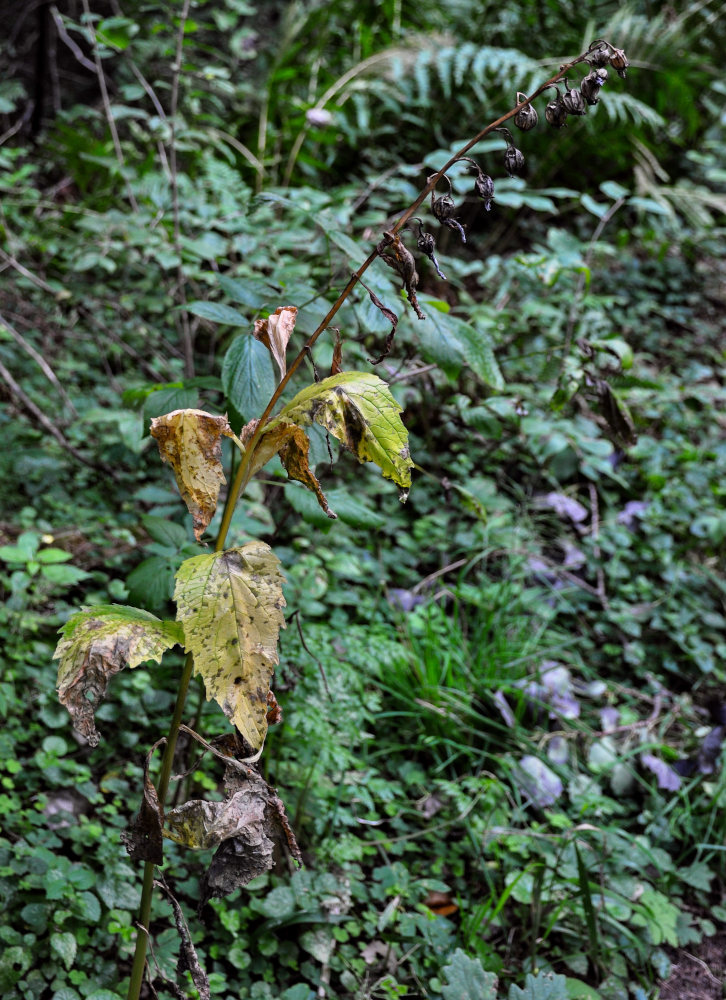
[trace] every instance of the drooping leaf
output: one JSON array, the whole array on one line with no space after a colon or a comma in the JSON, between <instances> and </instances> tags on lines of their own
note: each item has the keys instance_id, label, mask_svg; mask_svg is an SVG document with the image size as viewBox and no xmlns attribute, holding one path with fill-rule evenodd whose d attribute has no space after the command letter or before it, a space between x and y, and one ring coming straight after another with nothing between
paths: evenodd
<instances>
[{"instance_id":1,"label":"drooping leaf","mask_svg":"<svg viewBox=\"0 0 726 1000\"><path fill-rule=\"evenodd\" d=\"M279 454L280 459L290 478L302 483L315 494L320 506L329 518L335 519L336 515L330 508L318 480L309 466L310 441L305 432L296 424L285 421L274 421L265 430L258 441L250 467L250 476L260 470L275 454ZM241 440L246 445L259 422L255 420L244 426L241 432Z\"/></svg>"},{"instance_id":2,"label":"drooping leaf","mask_svg":"<svg viewBox=\"0 0 726 1000\"><path fill-rule=\"evenodd\" d=\"M164 835L171 840L190 848L203 850L218 847L224 840L241 835L247 826L261 824L264 817L265 798L253 788L241 790L222 802L199 800L190 800L167 812Z\"/></svg>"},{"instance_id":3,"label":"drooping leaf","mask_svg":"<svg viewBox=\"0 0 726 1000\"><path fill-rule=\"evenodd\" d=\"M283 306L277 308L274 314L269 315L266 319L255 321L254 336L268 348L280 371L280 379L286 375L286 349L290 338L294 329L298 310L295 306Z\"/></svg>"},{"instance_id":4,"label":"drooping leaf","mask_svg":"<svg viewBox=\"0 0 726 1000\"><path fill-rule=\"evenodd\" d=\"M163 810L155 787L149 775L149 770L151 758L156 749L166 741L163 737L151 747L145 759L143 780L144 788L142 802L139 812L130 825L128 831L123 831L120 835L130 857L135 860L141 860L159 865L163 862L162 830L163 826Z\"/></svg>"},{"instance_id":5,"label":"drooping leaf","mask_svg":"<svg viewBox=\"0 0 726 1000\"><path fill-rule=\"evenodd\" d=\"M400 418L401 409L386 384L374 374L348 371L327 378L304 389L285 407L271 424L271 428L283 421L303 425L316 422L326 429L362 462L373 461L379 466L384 477L391 479L400 487L402 501L406 498L410 487L412 463L408 446L408 433Z\"/></svg>"},{"instance_id":6,"label":"drooping leaf","mask_svg":"<svg viewBox=\"0 0 726 1000\"><path fill-rule=\"evenodd\" d=\"M228 768L225 775L225 785L229 802L234 801L237 818L229 827L235 826L236 832L229 838L222 840L202 881L200 903L200 911L209 899L226 895L273 867L275 849L286 849L295 861L300 863L301 855L282 802L272 787L267 784L252 767L243 772ZM228 821L232 818L228 808L225 815ZM207 803L207 805L225 806L225 803ZM191 833L191 827L187 823L186 831Z\"/></svg>"},{"instance_id":7,"label":"drooping leaf","mask_svg":"<svg viewBox=\"0 0 726 1000\"><path fill-rule=\"evenodd\" d=\"M211 995L209 979L199 960L188 925L184 917L180 904L167 885L164 876L160 873L159 878L153 883L164 892L172 907L177 932L181 945L177 973L182 975L186 970L190 973L192 982L196 989L200 1000L210 1000Z\"/></svg>"},{"instance_id":8,"label":"drooping leaf","mask_svg":"<svg viewBox=\"0 0 726 1000\"><path fill-rule=\"evenodd\" d=\"M443 973L448 981L448 985L444 985L441 992L445 1000L496 1000L497 994L498 977L494 973L485 971L479 958L471 958L461 949L457 949L451 957L451 962L442 969Z\"/></svg>"},{"instance_id":9,"label":"drooping leaf","mask_svg":"<svg viewBox=\"0 0 726 1000\"><path fill-rule=\"evenodd\" d=\"M195 537L199 541L214 514L221 485L225 480L221 462L221 437L233 435L226 416L215 416L194 408L175 411L153 419L150 433L157 440L162 461L169 463L172 467L180 493L192 517Z\"/></svg>"},{"instance_id":10,"label":"drooping leaf","mask_svg":"<svg viewBox=\"0 0 726 1000\"><path fill-rule=\"evenodd\" d=\"M244 326L248 322L245 316L233 308L221 303L200 300L187 304L187 310L193 314L213 322L237 326Z\"/></svg>"},{"instance_id":11,"label":"drooping leaf","mask_svg":"<svg viewBox=\"0 0 726 1000\"><path fill-rule=\"evenodd\" d=\"M250 334L242 334L233 341L225 355L222 368L222 383L225 394L230 403L246 421L260 415L274 392L277 384L270 353L263 343L256 339Z\"/></svg>"},{"instance_id":12,"label":"drooping leaf","mask_svg":"<svg viewBox=\"0 0 726 1000\"><path fill-rule=\"evenodd\" d=\"M62 628L62 635L53 657L59 659L58 688L59 699L69 710L75 727L94 747L101 741L94 724L94 710L104 698L109 679L126 666L132 668L151 659L160 663L163 651L184 642L183 631L177 622L162 621L149 613L135 608L117 605L104 605L77 611Z\"/></svg>"},{"instance_id":13,"label":"drooping leaf","mask_svg":"<svg viewBox=\"0 0 726 1000\"><path fill-rule=\"evenodd\" d=\"M284 627L282 585L283 579L277 558L266 544L255 540L241 547L188 559L179 568L174 596L178 609L177 616L183 627L187 648L194 653L195 672L203 677L208 699L214 698L254 751L261 749L267 730L267 696L274 667L278 662L277 644L280 627Z\"/></svg>"}]
</instances>

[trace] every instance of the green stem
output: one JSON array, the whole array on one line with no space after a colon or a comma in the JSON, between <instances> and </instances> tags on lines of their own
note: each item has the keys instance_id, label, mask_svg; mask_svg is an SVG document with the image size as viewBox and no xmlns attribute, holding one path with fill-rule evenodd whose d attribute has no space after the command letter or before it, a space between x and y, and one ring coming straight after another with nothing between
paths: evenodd
<instances>
[{"instance_id":1,"label":"green stem","mask_svg":"<svg viewBox=\"0 0 726 1000\"><path fill-rule=\"evenodd\" d=\"M137 940L127 998L131 1000L139 1000L145 965L155 866L153 862L145 862L142 893L137 924ZM186 658L179 684L174 712L170 725L162 759L160 775L157 789L159 802L163 804L167 796L178 735L193 669L193 656L190 652Z\"/></svg>"}]
</instances>

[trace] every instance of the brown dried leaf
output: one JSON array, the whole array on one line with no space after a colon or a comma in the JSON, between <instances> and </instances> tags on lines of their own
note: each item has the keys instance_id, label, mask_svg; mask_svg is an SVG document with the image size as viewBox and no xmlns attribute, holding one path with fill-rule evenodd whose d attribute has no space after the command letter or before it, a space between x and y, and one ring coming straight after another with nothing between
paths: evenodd
<instances>
[{"instance_id":1,"label":"brown dried leaf","mask_svg":"<svg viewBox=\"0 0 726 1000\"><path fill-rule=\"evenodd\" d=\"M144 790L142 802L139 812L127 830L120 835L130 857L134 860L149 862L160 866L163 862L163 810L158 797L157 791L149 776L149 768L152 755L159 746L166 743L166 739L162 738L153 745L147 755L144 766Z\"/></svg>"},{"instance_id":2,"label":"brown dried leaf","mask_svg":"<svg viewBox=\"0 0 726 1000\"><path fill-rule=\"evenodd\" d=\"M175 411L152 419L150 433L157 441L162 461L169 463L172 467L181 496L192 516L195 538L200 541L215 512L220 488L225 479L221 463L221 436L233 436L226 415L216 416L194 408Z\"/></svg>"},{"instance_id":3,"label":"brown dried leaf","mask_svg":"<svg viewBox=\"0 0 726 1000\"><path fill-rule=\"evenodd\" d=\"M205 802L195 799L168 813L165 835L192 848L219 846L202 883L200 911L209 899L226 895L274 866L276 853L286 849L299 864L301 860L300 852L286 816L284 807L275 790L252 768L245 774L229 768L224 776L228 798L223 802Z\"/></svg>"},{"instance_id":4,"label":"brown dried leaf","mask_svg":"<svg viewBox=\"0 0 726 1000\"><path fill-rule=\"evenodd\" d=\"M254 336L268 347L273 358L279 367L281 380L286 375L286 349L290 338L294 329L298 310L293 306L283 306L277 308L274 314L269 315L266 319L255 321Z\"/></svg>"},{"instance_id":5,"label":"brown dried leaf","mask_svg":"<svg viewBox=\"0 0 726 1000\"><path fill-rule=\"evenodd\" d=\"M336 330L336 339L334 347L330 374L333 375L337 374L343 370L342 365L342 343L339 330Z\"/></svg>"},{"instance_id":6,"label":"brown dried leaf","mask_svg":"<svg viewBox=\"0 0 726 1000\"><path fill-rule=\"evenodd\" d=\"M210 1000L211 994L209 980L205 971L202 967L192 940L191 934L179 903L168 887L162 874L159 879L154 881L154 885L162 889L168 898L173 910L176 928L181 944L177 973L182 975L186 970L190 973L193 984L199 993L199 1000Z\"/></svg>"},{"instance_id":7,"label":"brown dried leaf","mask_svg":"<svg viewBox=\"0 0 726 1000\"><path fill-rule=\"evenodd\" d=\"M250 475L255 475L275 454L279 454L282 463L290 478L302 483L315 494L322 509L332 519L336 518L335 513L330 509L319 482L309 466L308 458L310 443L306 433L296 423L281 421L264 431L256 446L250 467ZM241 436L245 445L251 437L259 421L252 421L242 429Z\"/></svg>"},{"instance_id":8,"label":"brown dried leaf","mask_svg":"<svg viewBox=\"0 0 726 1000\"><path fill-rule=\"evenodd\" d=\"M375 307L379 309L386 319L392 324L392 328L386 339L383 350L379 357L375 360L369 358L370 364L377 365L386 358L390 352L397 328L398 320L398 315L385 305L378 297L365 283L361 281ZM331 375L336 373L331 370ZM387 261L388 257L382 258Z\"/></svg>"}]
</instances>

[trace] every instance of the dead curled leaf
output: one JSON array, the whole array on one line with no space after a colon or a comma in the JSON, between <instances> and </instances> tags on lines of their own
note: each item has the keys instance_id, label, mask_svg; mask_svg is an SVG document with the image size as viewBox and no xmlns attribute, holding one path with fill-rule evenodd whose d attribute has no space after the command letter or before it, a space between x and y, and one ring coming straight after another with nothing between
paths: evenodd
<instances>
[{"instance_id":1,"label":"dead curled leaf","mask_svg":"<svg viewBox=\"0 0 726 1000\"><path fill-rule=\"evenodd\" d=\"M263 433L256 445L250 468L250 474L254 476L275 454L279 454L280 459L290 478L300 482L315 493L319 504L328 517L335 519L336 515L330 508L320 483L310 468L308 459L310 443L308 436L300 426L290 421L280 421ZM258 424L258 420L252 420L242 429L241 438L246 445Z\"/></svg>"},{"instance_id":2,"label":"dead curled leaf","mask_svg":"<svg viewBox=\"0 0 726 1000\"><path fill-rule=\"evenodd\" d=\"M286 375L286 349L295 326L298 308L290 305L277 308L274 314L269 315L266 319L255 321L254 336L267 346L280 371L280 379Z\"/></svg>"},{"instance_id":3,"label":"dead curled leaf","mask_svg":"<svg viewBox=\"0 0 726 1000\"><path fill-rule=\"evenodd\" d=\"M274 790L252 767L245 773L229 767L225 774L225 786L228 798L223 802L192 800L167 813L165 836L192 848L201 849L217 846L217 850L203 879L200 903L200 911L209 899L226 895L274 866L276 853L286 850L301 864L301 855L281 801Z\"/></svg>"},{"instance_id":4,"label":"dead curled leaf","mask_svg":"<svg viewBox=\"0 0 726 1000\"><path fill-rule=\"evenodd\" d=\"M153 745L146 756L143 779L144 789L142 801L139 812L130 825L127 831L122 832L120 836L130 857L134 860L149 862L158 865L163 864L163 810L158 797L157 791L149 776L150 759L157 748L166 743L166 738L162 738Z\"/></svg>"},{"instance_id":5,"label":"dead curled leaf","mask_svg":"<svg viewBox=\"0 0 726 1000\"><path fill-rule=\"evenodd\" d=\"M199 542L215 512L221 485L225 482L221 461L221 436L233 436L226 415L213 415L197 409L182 409L152 419L150 433L157 441L162 461L171 465L181 495L193 519L194 535Z\"/></svg>"}]
</instances>

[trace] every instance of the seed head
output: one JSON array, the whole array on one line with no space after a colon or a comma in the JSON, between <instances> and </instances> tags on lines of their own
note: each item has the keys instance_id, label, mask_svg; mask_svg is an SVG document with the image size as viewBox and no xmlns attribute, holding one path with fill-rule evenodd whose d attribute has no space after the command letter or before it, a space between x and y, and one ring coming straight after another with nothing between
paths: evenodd
<instances>
[{"instance_id":1,"label":"seed head","mask_svg":"<svg viewBox=\"0 0 726 1000\"><path fill-rule=\"evenodd\" d=\"M548 103L545 110L545 119L553 128L563 128L566 124L567 114L567 110L564 104L563 99L558 87L553 86L557 93L557 97Z\"/></svg>"},{"instance_id":2,"label":"seed head","mask_svg":"<svg viewBox=\"0 0 726 1000\"><path fill-rule=\"evenodd\" d=\"M587 114L587 107L584 96L580 90L575 88L570 88L566 78L565 79L565 92L562 99L566 112L571 115L576 116L581 116Z\"/></svg>"},{"instance_id":3,"label":"seed head","mask_svg":"<svg viewBox=\"0 0 726 1000\"><path fill-rule=\"evenodd\" d=\"M536 110L533 105L527 104L518 111L513 120L516 127L525 132L530 130L536 126L538 122L538 115ZM525 94L517 91L517 102L518 104L527 99Z\"/></svg>"},{"instance_id":4,"label":"seed head","mask_svg":"<svg viewBox=\"0 0 726 1000\"><path fill-rule=\"evenodd\" d=\"M606 82L608 74L606 69L602 68L592 70L581 82L580 89L582 94L587 104L593 106L599 102L601 86Z\"/></svg>"},{"instance_id":5,"label":"seed head","mask_svg":"<svg viewBox=\"0 0 726 1000\"><path fill-rule=\"evenodd\" d=\"M610 64L616 71L621 78L625 79L627 69L630 65L624 51L613 47L612 53L610 57Z\"/></svg>"}]
</instances>

